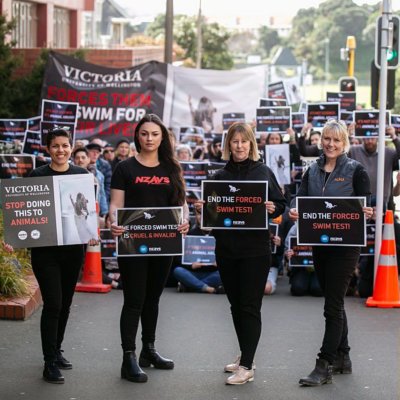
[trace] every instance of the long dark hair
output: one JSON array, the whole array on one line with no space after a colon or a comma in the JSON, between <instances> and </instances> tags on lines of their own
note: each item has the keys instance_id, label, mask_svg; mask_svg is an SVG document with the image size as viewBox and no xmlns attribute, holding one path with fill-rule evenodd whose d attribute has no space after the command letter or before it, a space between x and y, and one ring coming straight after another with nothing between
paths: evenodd
<instances>
[{"instance_id":1,"label":"long dark hair","mask_svg":"<svg viewBox=\"0 0 400 400\"><path fill-rule=\"evenodd\" d=\"M138 138L138 134L140 129L143 124L149 122L154 123L160 127L162 134L162 138L161 143L158 149L158 154L159 160L162 165L166 169L170 176L173 189L173 196L172 200L174 204L183 205L185 202L186 195L185 190L185 186L181 167L179 163L175 158L168 130L159 117L154 114L146 114L138 123L135 129L134 143L138 152L140 153L141 147Z\"/></svg>"}]
</instances>

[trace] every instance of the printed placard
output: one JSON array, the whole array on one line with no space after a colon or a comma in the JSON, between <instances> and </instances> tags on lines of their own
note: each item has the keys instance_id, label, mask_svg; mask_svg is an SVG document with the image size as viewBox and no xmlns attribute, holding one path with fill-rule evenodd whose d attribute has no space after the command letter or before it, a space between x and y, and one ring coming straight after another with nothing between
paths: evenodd
<instances>
[{"instance_id":1,"label":"printed placard","mask_svg":"<svg viewBox=\"0 0 400 400\"><path fill-rule=\"evenodd\" d=\"M31 131L27 130L25 134L25 138L24 139L22 152L25 154L31 154L35 156L44 154L48 154L46 150L47 149L43 147L41 143L41 133L39 132Z\"/></svg>"},{"instance_id":2,"label":"printed placard","mask_svg":"<svg viewBox=\"0 0 400 400\"><path fill-rule=\"evenodd\" d=\"M268 221L265 203L267 201L268 181L222 181L202 180L202 199L204 203L201 222L201 228L224 229L268 229Z\"/></svg>"},{"instance_id":3,"label":"printed placard","mask_svg":"<svg viewBox=\"0 0 400 400\"><path fill-rule=\"evenodd\" d=\"M184 250L182 258L182 264L187 265L191 265L196 262L207 264L215 264L215 238L212 236L197 236L187 235L184 239Z\"/></svg>"},{"instance_id":4,"label":"printed placard","mask_svg":"<svg viewBox=\"0 0 400 400\"><path fill-rule=\"evenodd\" d=\"M0 154L0 179L12 179L16 178L27 177L30 173L35 167L35 157L26 155L17 155L19 154L12 155L4 154Z\"/></svg>"},{"instance_id":5,"label":"printed placard","mask_svg":"<svg viewBox=\"0 0 400 400\"><path fill-rule=\"evenodd\" d=\"M282 186L291 183L290 168L290 151L289 144L278 144L276 145L269 145L265 146L265 162L268 167L271 168L275 175L280 186Z\"/></svg>"},{"instance_id":6,"label":"printed placard","mask_svg":"<svg viewBox=\"0 0 400 400\"><path fill-rule=\"evenodd\" d=\"M183 175L187 189L201 189L201 180L210 179L213 174L218 170L222 168L225 164L224 163L204 162L184 162L180 162L183 171Z\"/></svg>"},{"instance_id":7,"label":"printed placard","mask_svg":"<svg viewBox=\"0 0 400 400\"><path fill-rule=\"evenodd\" d=\"M292 112L291 115L291 124L292 128L296 133L300 133L305 124L306 120L306 114L303 112Z\"/></svg>"},{"instance_id":8,"label":"printed placard","mask_svg":"<svg viewBox=\"0 0 400 400\"><path fill-rule=\"evenodd\" d=\"M340 111L351 111L355 110L356 106L356 92L351 92L347 91L349 92L327 92L326 94L326 98L327 102L339 102L340 104Z\"/></svg>"},{"instance_id":9,"label":"printed placard","mask_svg":"<svg viewBox=\"0 0 400 400\"><path fill-rule=\"evenodd\" d=\"M40 131L41 116L37 116L35 117L29 118L27 121L27 129L31 131L36 131L36 132Z\"/></svg>"},{"instance_id":10,"label":"printed placard","mask_svg":"<svg viewBox=\"0 0 400 400\"><path fill-rule=\"evenodd\" d=\"M348 126L354 122L353 117L353 112L351 111L341 111L340 114L340 120L344 121L347 127Z\"/></svg>"},{"instance_id":11,"label":"printed placard","mask_svg":"<svg viewBox=\"0 0 400 400\"><path fill-rule=\"evenodd\" d=\"M76 125L77 121L77 114L79 103L75 102L56 101L43 99L42 102L42 111L41 116L43 122L51 122L59 124L70 123Z\"/></svg>"},{"instance_id":12,"label":"printed placard","mask_svg":"<svg viewBox=\"0 0 400 400\"><path fill-rule=\"evenodd\" d=\"M268 229L269 229L269 233L271 240L271 254L276 254L277 248L278 247L274 244L273 239L274 236L278 236L278 233L279 225L274 223L270 223Z\"/></svg>"},{"instance_id":13,"label":"printed placard","mask_svg":"<svg viewBox=\"0 0 400 400\"><path fill-rule=\"evenodd\" d=\"M360 255L363 256L374 256L375 252L375 231L376 229L375 224L367 224L366 227L366 235L367 243L365 247L361 247L361 251Z\"/></svg>"},{"instance_id":14,"label":"printed placard","mask_svg":"<svg viewBox=\"0 0 400 400\"><path fill-rule=\"evenodd\" d=\"M312 247L307 245L299 245L297 242L297 237L293 236L289 236L289 244L290 248L294 253L289 260L289 267L309 267L313 265Z\"/></svg>"},{"instance_id":15,"label":"printed placard","mask_svg":"<svg viewBox=\"0 0 400 400\"><path fill-rule=\"evenodd\" d=\"M101 249L101 259L115 259L116 257L116 241L112 234L110 229L100 229L100 235L101 243L100 241Z\"/></svg>"},{"instance_id":16,"label":"printed placard","mask_svg":"<svg viewBox=\"0 0 400 400\"><path fill-rule=\"evenodd\" d=\"M186 190L186 202L188 206L189 212L189 214L192 218L195 214L194 204L201 199L201 190L200 188L198 189Z\"/></svg>"},{"instance_id":17,"label":"printed placard","mask_svg":"<svg viewBox=\"0 0 400 400\"><path fill-rule=\"evenodd\" d=\"M62 123L62 124L51 122L41 122L40 125L41 138L41 142L42 146L46 146L47 144L47 136L50 130L61 129L65 130L69 133L71 137L72 143L74 143L75 139L75 125L71 123Z\"/></svg>"},{"instance_id":18,"label":"printed placard","mask_svg":"<svg viewBox=\"0 0 400 400\"><path fill-rule=\"evenodd\" d=\"M268 98L273 99L282 99L286 100L287 98L286 89L283 81L278 81L270 84L268 84Z\"/></svg>"},{"instance_id":19,"label":"printed placard","mask_svg":"<svg viewBox=\"0 0 400 400\"><path fill-rule=\"evenodd\" d=\"M161 208L123 208L117 210L117 217L118 225L124 227L125 231L117 240L117 256L122 257L145 256L163 256L182 255L183 249L183 235L177 229L179 224L181 224L183 219L183 207L163 207Z\"/></svg>"},{"instance_id":20,"label":"printed placard","mask_svg":"<svg viewBox=\"0 0 400 400\"><path fill-rule=\"evenodd\" d=\"M307 103L307 112L306 110L307 117L307 121L312 124L313 127L322 128L329 119L339 119L339 114L340 104L337 102L327 102L323 103Z\"/></svg>"},{"instance_id":21,"label":"printed placard","mask_svg":"<svg viewBox=\"0 0 400 400\"><path fill-rule=\"evenodd\" d=\"M296 197L296 205L299 215L297 236L298 244L318 246L324 245L335 246L366 246L366 221L362 209L365 205L366 201L366 197Z\"/></svg>"},{"instance_id":22,"label":"printed placard","mask_svg":"<svg viewBox=\"0 0 400 400\"><path fill-rule=\"evenodd\" d=\"M25 132L27 129L27 119L0 119L0 141L9 141L18 140L22 141L24 138Z\"/></svg>"},{"instance_id":23,"label":"printed placard","mask_svg":"<svg viewBox=\"0 0 400 400\"><path fill-rule=\"evenodd\" d=\"M259 107L272 107L283 106L287 106L287 100L285 99L274 99L264 98L260 98L259 101Z\"/></svg>"},{"instance_id":24,"label":"printed placard","mask_svg":"<svg viewBox=\"0 0 400 400\"><path fill-rule=\"evenodd\" d=\"M236 122L246 123L245 122L245 113L240 113L234 112L232 113L223 113L222 118L223 130L228 130L231 125Z\"/></svg>"},{"instance_id":25,"label":"printed placard","mask_svg":"<svg viewBox=\"0 0 400 400\"><path fill-rule=\"evenodd\" d=\"M370 137L379 137L379 111L375 110L370 110L368 111L353 111L353 117L355 124L355 137L363 137L361 138ZM390 111L386 111L386 123L388 126L391 119L391 115Z\"/></svg>"},{"instance_id":26,"label":"printed placard","mask_svg":"<svg viewBox=\"0 0 400 400\"><path fill-rule=\"evenodd\" d=\"M397 136L398 135L400 134L400 115L398 114L391 114L391 124L395 130Z\"/></svg>"},{"instance_id":27,"label":"printed placard","mask_svg":"<svg viewBox=\"0 0 400 400\"><path fill-rule=\"evenodd\" d=\"M3 210L5 242L16 248L22 248L79 244L87 244L90 239L99 237L97 231L98 227L94 188L94 176L90 174L80 174L76 175L66 175L43 177L35 177L5 180L1 183L1 197Z\"/></svg>"},{"instance_id":28,"label":"printed placard","mask_svg":"<svg viewBox=\"0 0 400 400\"><path fill-rule=\"evenodd\" d=\"M287 129L291 127L291 107L265 107L257 108L256 113L256 132L264 132L286 134Z\"/></svg>"}]
</instances>

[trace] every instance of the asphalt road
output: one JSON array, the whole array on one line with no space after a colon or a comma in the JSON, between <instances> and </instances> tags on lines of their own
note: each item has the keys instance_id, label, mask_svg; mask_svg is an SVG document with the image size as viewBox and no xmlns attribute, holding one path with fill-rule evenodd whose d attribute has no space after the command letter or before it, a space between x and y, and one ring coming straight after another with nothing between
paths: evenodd
<instances>
[{"instance_id":1,"label":"asphalt road","mask_svg":"<svg viewBox=\"0 0 400 400\"><path fill-rule=\"evenodd\" d=\"M295 298L290 296L286 278L280 278L276 294L263 300L263 331L255 361L257 366L254 382L239 386L227 386L223 383L228 375L222 372L225 364L234 360L238 352L227 300L224 295L177 293L171 288L167 288L162 297L158 330L157 348L163 355L173 358L176 366L172 372L148 369L149 381L143 385L119 379L122 354L119 335L119 318L123 295L119 290L106 294L76 293L64 345L65 357L73 362L74 368L63 373L67 382L63 385L48 384L41 379L42 361L39 333L40 311L36 312L29 320L21 322L0 320L0 400L26 399L33 400L124 400L128 399L145 400L201 400L205 399L226 400L256 399L291 400L379 400L400 400L400 309L377 309L365 308L363 299L347 298L346 305L350 329L350 343L352 347L353 375L334 376L334 384L311 388L298 387L298 379L312 371L321 341L324 323L322 315L322 298Z\"/></svg>"}]
</instances>

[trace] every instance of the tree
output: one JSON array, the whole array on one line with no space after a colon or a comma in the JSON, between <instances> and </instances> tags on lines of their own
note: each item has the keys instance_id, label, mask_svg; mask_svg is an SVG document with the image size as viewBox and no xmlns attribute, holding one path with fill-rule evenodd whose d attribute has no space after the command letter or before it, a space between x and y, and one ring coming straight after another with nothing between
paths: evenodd
<instances>
[{"instance_id":1,"label":"tree","mask_svg":"<svg viewBox=\"0 0 400 400\"><path fill-rule=\"evenodd\" d=\"M271 51L275 46L280 44L280 39L278 34L277 31L270 28L266 26L263 26L258 29L259 35L259 49L262 53L263 55L267 57L270 55Z\"/></svg>"}]
</instances>

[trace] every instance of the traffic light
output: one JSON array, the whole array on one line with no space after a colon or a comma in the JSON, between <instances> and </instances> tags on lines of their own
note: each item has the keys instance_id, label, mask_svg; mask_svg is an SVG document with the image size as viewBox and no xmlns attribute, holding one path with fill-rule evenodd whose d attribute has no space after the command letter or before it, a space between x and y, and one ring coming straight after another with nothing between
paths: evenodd
<instances>
[{"instance_id":1,"label":"traffic light","mask_svg":"<svg viewBox=\"0 0 400 400\"><path fill-rule=\"evenodd\" d=\"M388 69L396 69L399 65L399 47L400 17L396 15L392 15L389 21L389 47L387 51L387 55ZM381 68L381 46L382 40L381 36L382 32L382 15L377 20L376 26L375 43L375 64L377 68Z\"/></svg>"},{"instance_id":2,"label":"traffic light","mask_svg":"<svg viewBox=\"0 0 400 400\"><path fill-rule=\"evenodd\" d=\"M371 105L378 110L379 106L379 91L380 73L380 69L376 68L376 63L372 60L371 67ZM387 76L387 94L386 109L393 109L395 104L395 74L396 70L390 69Z\"/></svg>"},{"instance_id":3,"label":"traffic light","mask_svg":"<svg viewBox=\"0 0 400 400\"><path fill-rule=\"evenodd\" d=\"M357 83L357 79L354 77L341 77L339 80L339 90L342 91L356 91Z\"/></svg>"}]
</instances>

